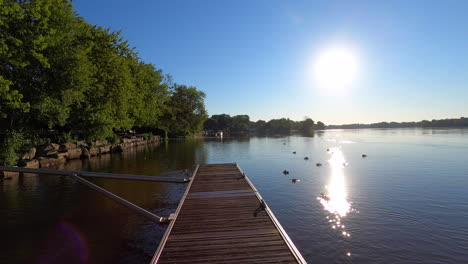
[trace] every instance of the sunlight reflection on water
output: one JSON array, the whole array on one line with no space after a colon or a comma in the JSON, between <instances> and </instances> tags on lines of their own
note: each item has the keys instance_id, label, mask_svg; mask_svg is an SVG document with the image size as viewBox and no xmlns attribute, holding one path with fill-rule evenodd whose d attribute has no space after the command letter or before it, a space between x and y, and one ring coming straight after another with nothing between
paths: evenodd
<instances>
[{"instance_id":1,"label":"sunlight reflection on water","mask_svg":"<svg viewBox=\"0 0 468 264\"><path fill-rule=\"evenodd\" d=\"M332 171L330 181L326 187L327 193L319 197L321 203L328 212L339 215L340 217L344 217L350 211L351 207L350 203L346 200L347 196L344 176L343 169L347 164L342 151L338 148L331 148L329 152L331 153L331 157L328 162L329 162Z\"/></svg>"},{"instance_id":2,"label":"sunlight reflection on water","mask_svg":"<svg viewBox=\"0 0 468 264\"><path fill-rule=\"evenodd\" d=\"M323 206L325 210L332 214L332 215L326 217L332 229L338 231L344 238L348 238L352 235L346 231L342 218L352 211L351 204L347 199L347 195L344 171L344 168L348 165L340 148L336 147L328 149L328 151L331 155L331 157L328 161L331 169L331 174L329 182L326 188L326 194L323 193L317 198ZM352 254L348 252L346 254L349 258Z\"/></svg>"}]
</instances>

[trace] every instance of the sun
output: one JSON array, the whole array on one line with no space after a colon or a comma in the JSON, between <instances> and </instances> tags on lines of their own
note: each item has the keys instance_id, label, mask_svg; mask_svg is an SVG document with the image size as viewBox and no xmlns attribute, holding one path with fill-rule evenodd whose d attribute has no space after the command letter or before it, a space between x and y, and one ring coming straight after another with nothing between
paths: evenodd
<instances>
[{"instance_id":1,"label":"sun","mask_svg":"<svg viewBox=\"0 0 468 264\"><path fill-rule=\"evenodd\" d=\"M357 57L353 51L340 47L334 47L321 51L315 60L313 70L314 78L319 88L324 90L328 93L335 94L342 94L350 88L351 88L357 77L358 73L358 61Z\"/></svg>"}]
</instances>

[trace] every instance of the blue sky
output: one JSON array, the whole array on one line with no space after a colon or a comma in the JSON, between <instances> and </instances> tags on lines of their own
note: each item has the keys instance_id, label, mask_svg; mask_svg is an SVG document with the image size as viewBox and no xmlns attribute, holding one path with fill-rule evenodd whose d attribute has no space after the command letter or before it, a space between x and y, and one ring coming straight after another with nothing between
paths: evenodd
<instances>
[{"instance_id":1,"label":"blue sky","mask_svg":"<svg viewBox=\"0 0 468 264\"><path fill-rule=\"evenodd\" d=\"M83 1L73 1L76 11L90 23L123 31L123 35L138 52L141 58L173 76L175 82L194 86L207 93L206 106L209 114L248 114L252 120L287 117L300 121L306 116L326 124L365 123L383 121L411 121L468 116L468 1L284 1L254 0L250 1L196 0ZM359 66L358 76L343 94L330 93L315 82L311 68L317 56L329 47L343 46L355 56Z\"/></svg>"}]
</instances>

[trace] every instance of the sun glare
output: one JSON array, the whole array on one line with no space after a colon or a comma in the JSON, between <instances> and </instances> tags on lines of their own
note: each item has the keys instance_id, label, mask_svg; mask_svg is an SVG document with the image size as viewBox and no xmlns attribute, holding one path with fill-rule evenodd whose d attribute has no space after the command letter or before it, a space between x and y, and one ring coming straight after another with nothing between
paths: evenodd
<instances>
[{"instance_id":1,"label":"sun glare","mask_svg":"<svg viewBox=\"0 0 468 264\"><path fill-rule=\"evenodd\" d=\"M322 50L316 58L314 64L314 78L319 88L325 90L325 92L336 95L342 94L351 87L357 76L358 72L358 61L356 56L352 51L338 47Z\"/></svg>"}]
</instances>

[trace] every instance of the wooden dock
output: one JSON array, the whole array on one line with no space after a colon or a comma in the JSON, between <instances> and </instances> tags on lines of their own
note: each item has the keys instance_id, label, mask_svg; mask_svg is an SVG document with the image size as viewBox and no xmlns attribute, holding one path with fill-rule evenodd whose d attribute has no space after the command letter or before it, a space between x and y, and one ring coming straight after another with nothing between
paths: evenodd
<instances>
[{"instance_id":1,"label":"wooden dock","mask_svg":"<svg viewBox=\"0 0 468 264\"><path fill-rule=\"evenodd\" d=\"M154 256L152 260L152 264L159 263L307 263L297 249L251 182L236 164L221 164L199 165L195 171L191 181Z\"/></svg>"}]
</instances>

